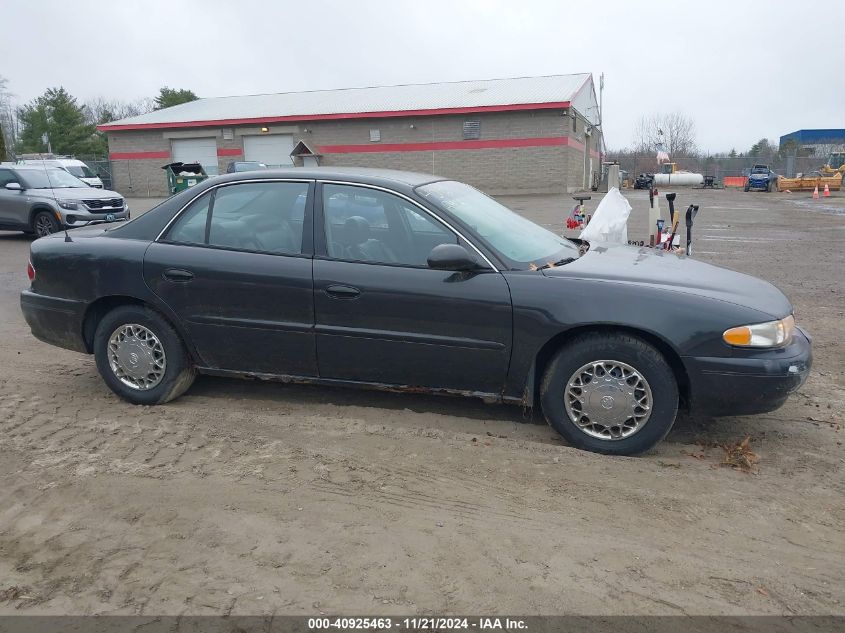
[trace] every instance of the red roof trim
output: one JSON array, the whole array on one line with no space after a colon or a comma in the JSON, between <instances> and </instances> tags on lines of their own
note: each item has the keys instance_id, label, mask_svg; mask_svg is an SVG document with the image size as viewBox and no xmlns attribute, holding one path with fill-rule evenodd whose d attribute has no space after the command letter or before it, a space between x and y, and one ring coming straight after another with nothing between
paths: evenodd
<instances>
[{"instance_id":1,"label":"red roof trim","mask_svg":"<svg viewBox=\"0 0 845 633\"><path fill-rule=\"evenodd\" d=\"M506 148L579 145L568 137L538 137L534 138L524 138L477 140L391 144L379 143L348 145L328 145L322 146L318 149L324 154L369 153L431 151L470 150Z\"/></svg>"},{"instance_id":2,"label":"red roof trim","mask_svg":"<svg viewBox=\"0 0 845 633\"><path fill-rule=\"evenodd\" d=\"M113 131L152 129L185 128L253 124L325 120L385 118L417 116L429 116L458 114L554 109L570 108L570 101L555 102L464 107L448 108L366 112L277 116L234 119L157 123L145 123L114 125L106 124L96 126L99 131Z\"/></svg>"}]
</instances>

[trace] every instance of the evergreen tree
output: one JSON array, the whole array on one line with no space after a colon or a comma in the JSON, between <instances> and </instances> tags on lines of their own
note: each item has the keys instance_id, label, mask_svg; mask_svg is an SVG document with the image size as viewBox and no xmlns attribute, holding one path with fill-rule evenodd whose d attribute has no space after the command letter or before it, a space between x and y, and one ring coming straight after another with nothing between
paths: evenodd
<instances>
[{"instance_id":1,"label":"evergreen tree","mask_svg":"<svg viewBox=\"0 0 845 633\"><path fill-rule=\"evenodd\" d=\"M159 96L155 97L155 109L159 110L199 99L193 91L185 89L173 89L166 87L161 88Z\"/></svg>"},{"instance_id":2,"label":"evergreen tree","mask_svg":"<svg viewBox=\"0 0 845 633\"><path fill-rule=\"evenodd\" d=\"M48 148L42 139L45 132L48 136L52 152L59 154L101 154L106 152L103 140L96 135L94 125L87 123L84 110L69 93L60 87L48 89L45 93L18 110L21 127L21 131L18 152L46 152Z\"/></svg>"}]
</instances>

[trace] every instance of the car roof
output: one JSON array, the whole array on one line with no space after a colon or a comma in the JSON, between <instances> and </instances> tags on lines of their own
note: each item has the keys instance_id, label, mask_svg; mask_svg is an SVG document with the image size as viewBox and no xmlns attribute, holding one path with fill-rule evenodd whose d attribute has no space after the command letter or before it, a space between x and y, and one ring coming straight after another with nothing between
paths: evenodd
<instances>
[{"instance_id":1,"label":"car roof","mask_svg":"<svg viewBox=\"0 0 845 633\"><path fill-rule=\"evenodd\" d=\"M24 171L24 170L29 171L41 170L64 171L61 168L54 165L44 164L46 165L36 164L18 164L11 166L14 169Z\"/></svg>"},{"instance_id":2,"label":"car roof","mask_svg":"<svg viewBox=\"0 0 845 633\"><path fill-rule=\"evenodd\" d=\"M444 178L429 174L386 169L355 167L341 167L325 166L323 167L297 167L268 169L257 172L244 172L216 177L215 183L222 180L231 181L250 179L262 179L283 178L339 180L357 182L364 184L402 184L412 188L423 184L438 181ZM245 162L258 162L256 161L241 161Z\"/></svg>"}]
</instances>

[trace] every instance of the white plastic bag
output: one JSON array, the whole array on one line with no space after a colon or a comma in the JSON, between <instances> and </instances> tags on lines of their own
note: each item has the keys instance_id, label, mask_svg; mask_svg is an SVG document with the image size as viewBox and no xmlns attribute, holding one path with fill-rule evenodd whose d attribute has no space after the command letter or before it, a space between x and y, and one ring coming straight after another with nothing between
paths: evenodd
<instances>
[{"instance_id":1,"label":"white plastic bag","mask_svg":"<svg viewBox=\"0 0 845 633\"><path fill-rule=\"evenodd\" d=\"M590 242L598 241L627 244L627 222L632 208L630 204L617 188L611 188L599 204L590 222L581 232L580 239Z\"/></svg>"}]
</instances>

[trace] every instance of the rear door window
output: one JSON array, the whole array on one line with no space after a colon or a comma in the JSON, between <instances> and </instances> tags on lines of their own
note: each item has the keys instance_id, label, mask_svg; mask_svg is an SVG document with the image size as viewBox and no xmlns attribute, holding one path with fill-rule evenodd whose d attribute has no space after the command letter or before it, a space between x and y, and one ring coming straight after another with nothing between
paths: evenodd
<instances>
[{"instance_id":1,"label":"rear door window","mask_svg":"<svg viewBox=\"0 0 845 633\"><path fill-rule=\"evenodd\" d=\"M304 216L309 183L270 182L237 184L220 187L197 199L176 221L167 236L167 241L206 245L241 250L281 254L302 254Z\"/></svg>"}]
</instances>

